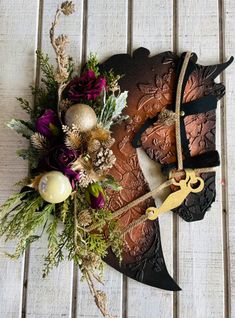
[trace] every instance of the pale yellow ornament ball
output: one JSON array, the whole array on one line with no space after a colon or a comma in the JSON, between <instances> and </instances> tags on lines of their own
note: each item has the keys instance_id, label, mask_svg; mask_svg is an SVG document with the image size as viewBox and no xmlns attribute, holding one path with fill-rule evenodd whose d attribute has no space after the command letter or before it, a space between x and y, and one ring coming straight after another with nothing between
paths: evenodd
<instances>
[{"instance_id":1,"label":"pale yellow ornament ball","mask_svg":"<svg viewBox=\"0 0 235 318\"><path fill-rule=\"evenodd\" d=\"M65 121L66 125L72 128L73 125L75 125L83 132L89 131L95 127L97 123L97 118L95 112L91 106L84 104L74 104L66 111L65 116Z\"/></svg>"},{"instance_id":2,"label":"pale yellow ornament ball","mask_svg":"<svg viewBox=\"0 0 235 318\"><path fill-rule=\"evenodd\" d=\"M69 179L62 173L58 171L52 171L43 175L39 183L38 190L42 198L46 201L50 203L59 203L65 201L70 195L72 191L72 188Z\"/></svg>"}]
</instances>

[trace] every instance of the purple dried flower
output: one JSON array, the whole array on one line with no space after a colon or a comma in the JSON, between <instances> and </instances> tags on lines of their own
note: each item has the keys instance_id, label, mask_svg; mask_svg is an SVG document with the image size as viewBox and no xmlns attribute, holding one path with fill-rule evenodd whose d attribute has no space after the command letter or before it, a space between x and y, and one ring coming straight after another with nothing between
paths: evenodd
<instances>
[{"instance_id":1,"label":"purple dried flower","mask_svg":"<svg viewBox=\"0 0 235 318\"><path fill-rule=\"evenodd\" d=\"M54 147L49 153L45 159L46 163L46 164L49 168L54 170L58 170L65 174L69 179L74 190L76 183L80 179L80 175L78 171L74 171L71 167L74 162L78 158L79 154L74 150L66 148L63 144L58 146Z\"/></svg>"},{"instance_id":2,"label":"purple dried flower","mask_svg":"<svg viewBox=\"0 0 235 318\"><path fill-rule=\"evenodd\" d=\"M37 119L35 126L37 132L38 132L42 135L48 138L50 138L59 134L58 125L59 127L59 120L57 114L51 109L46 109L42 116Z\"/></svg>"},{"instance_id":3,"label":"purple dried flower","mask_svg":"<svg viewBox=\"0 0 235 318\"><path fill-rule=\"evenodd\" d=\"M106 79L103 77L96 77L95 71L89 70L79 77L76 77L69 83L67 87L68 91L68 99L74 102L78 102L88 100L88 101L93 100L95 100L101 93L103 89L106 85Z\"/></svg>"},{"instance_id":4,"label":"purple dried flower","mask_svg":"<svg viewBox=\"0 0 235 318\"><path fill-rule=\"evenodd\" d=\"M93 209L100 209L104 207L105 203L105 194L103 188L97 183L93 183L89 185L86 190L85 195L87 201Z\"/></svg>"}]
</instances>

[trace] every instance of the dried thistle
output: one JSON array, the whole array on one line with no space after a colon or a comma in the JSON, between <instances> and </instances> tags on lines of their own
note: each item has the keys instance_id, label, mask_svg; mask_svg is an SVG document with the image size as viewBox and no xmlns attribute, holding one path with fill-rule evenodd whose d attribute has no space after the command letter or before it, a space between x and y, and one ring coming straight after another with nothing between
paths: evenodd
<instances>
[{"instance_id":1,"label":"dried thistle","mask_svg":"<svg viewBox=\"0 0 235 318\"><path fill-rule=\"evenodd\" d=\"M82 143L82 139L79 133L71 131L70 131L66 133L65 141L65 145L70 149L72 149L76 150L80 148Z\"/></svg>"},{"instance_id":2,"label":"dried thistle","mask_svg":"<svg viewBox=\"0 0 235 318\"><path fill-rule=\"evenodd\" d=\"M30 138L32 146L40 152L47 152L49 149L49 140L44 136L37 132L30 137Z\"/></svg>"},{"instance_id":3,"label":"dried thistle","mask_svg":"<svg viewBox=\"0 0 235 318\"><path fill-rule=\"evenodd\" d=\"M73 1L66 1L62 3L61 6L61 12L65 15L67 16L73 14L75 10L75 5L71 2Z\"/></svg>"},{"instance_id":4,"label":"dried thistle","mask_svg":"<svg viewBox=\"0 0 235 318\"><path fill-rule=\"evenodd\" d=\"M78 216L78 224L82 226L83 227L89 226L92 222L92 217L89 211L90 210L84 210L80 212Z\"/></svg>"},{"instance_id":5,"label":"dried thistle","mask_svg":"<svg viewBox=\"0 0 235 318\"><path fill-rule=\"evenodd\" d=\"M91 131L91 133L90 140L95 139L96 139L100 141L105 141L109 139L110 137L110 131L104 128L100 125L99 124L96 128Z\"/></svg>"}]
</instances>

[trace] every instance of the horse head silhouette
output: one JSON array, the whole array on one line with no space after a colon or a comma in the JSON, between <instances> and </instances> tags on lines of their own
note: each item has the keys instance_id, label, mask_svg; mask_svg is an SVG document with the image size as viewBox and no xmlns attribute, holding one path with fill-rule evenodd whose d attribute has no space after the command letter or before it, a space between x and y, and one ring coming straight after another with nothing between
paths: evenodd
<instances>
[{"instance_id":1,"label":"horse head silhouette","mask_svg":"<svg viewBox=\"0 0 235 318\"><path fill-rule=\"evenodd\" d=\"M146 193L150 190L139 163L137 148L141 146L149 157L161 166L160 179L168 176L177 167L177 152L174 116L175 112L176 90L185 56L184 52L180 57L171 52L165 52L151 57L149 51L144 48L138 48L131 56L127 54L114 55L100 66L105 70L113 69L114 73L125 74L120 81L121 90L129 90L128 105L125 110L128 120L123 123L114 125L113 132L115 143L112 149L117 159L116 164L109 173L121 184L122 188L120 192L110 192L109 209L116 211ZM202 191L189 193L181 205L172 211L178 213L185 221L193 221L202 219L215 198L215 172L208 172L203 168L219 166L219 156L215 148L216 108L217 102L225 93L224 85L220 83L215 83L214 79L233 61L232 57L228 62L216 65L204 66L197 64L197 56L193 53L190 57L182 82L182 92L180 98L180 134L183 162L183 167L189 169L201 169L200 177L204 182L204 187ZM152 220L147 219L127 233L124 238L123 260L120 265L111 249L105 261L128 276L146 284L168 290L176 290L180 289L168 273L164 259L161 243L158 219ZM154 199L150 198L129 209L119 217L119 226L124 228L145 214L147 209L154 206ZM171 191L176 191L177 187L172 184Z\"/></svg>"}]
</instances>

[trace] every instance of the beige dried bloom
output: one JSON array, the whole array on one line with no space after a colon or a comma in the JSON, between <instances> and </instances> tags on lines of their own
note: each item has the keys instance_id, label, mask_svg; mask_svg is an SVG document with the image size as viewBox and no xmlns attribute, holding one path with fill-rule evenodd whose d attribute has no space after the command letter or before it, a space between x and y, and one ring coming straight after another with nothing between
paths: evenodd
<instances>
[{"instance_id":1,"label":"beige dried bloom","mask_svg":"<svg viewBox=\"0 0 235 318\"><path fill-rule=\"evenodd\" d=\"M66 133L70 131L70 127L66 125L62 125L62 130L65 134Z\"/></svg>"},{"instance_id":2,"label":"beige dried bloom","mask_svg":"<svg viewBox=\"0 0 235 318\"><path fill-rule=\"evenodd\" d=\"M91 270L93 271L99 268L102 262L102 260L99 256L94 253L89 253L89 254L83 257L83 267L87 269L85 270Z\"/></svg>"},{"instance_id":3,"label":"beige dried bloom","mask_svg":"<svg viewBox=\"0 0 235 318\"><path fill-rule=\"evenodd\" d=\"M80 134L77 132L76 132L71 131L67 132L65 139L65 144L69 149L73 149L76 150L80 148L82 144L82 140Z\"/></svg>"},{"instance_id":4,"label":"beige dried bloom","mask_svg":"<svg viewBox=\"0 0 235 318\"><path fill-rule=\"evenodd\" d=\"M30 138L32 146L36 149L41 152L45 152L48 151L49 147L49 143L48 139L44 136L37 132L35 132Z\"/></svg>"},{"instance_id":5,"label":"beige dried bloom","mask_svg":"<svg viewBox=\"0 0 235 318\"><path fill-rule=\"evenodd\" d=\"M69 75L69 73L67 69L68 68L62 68L56 72L55 77L55 81L60 84L65 82L67 79Z\"/></svg>"},{"instance_id":6,"label":"beige dried bloom","mask_svg":"<svg viewBox=\"0 0 235 318\"><path fill-rule=\"evenodd\" d=\"M63 14L67 16L73 14L75 10L75 6L72 1L66 1L62 3L61 6L61 10Z\"/></svg>"},{"instance_id":7,"label":"beige dried bloom","mask_svg":"<svg viewBox=\"0 0 235 318\"><path fill-rule=\"evenodd\" d=\"M96 292L94 296L96 304L101 311L105 313L106 313L106 317L107 315L107 296L104 292L100 290L96 290Z\"/></svg>"},{"instance_id":8,"label":"beige dried bloom","mask_svg":"<svg viewBox=\"0 0 235 318\"><path fill-rule=\"evenodd\" d=\"M59 49L64 50L64 49L69 42L68 37L65 35L62 34L60 35L55 39L55 43L58 48Z\"/></svg>"},{"instance_id":9,"label":"beige dried bloom","mask_svg":"<svg viewBox=\"0 0 235 318\"><path fill-rule=\"evenodd\" d=\"M84 227L89 226L92 222L92 218L90 213L89 210L83 210L85 211L81 211L78 216L78 221L79 225L83 226Z\"/></svg>"}]
</instances>

